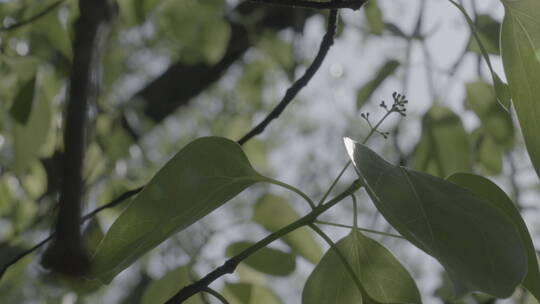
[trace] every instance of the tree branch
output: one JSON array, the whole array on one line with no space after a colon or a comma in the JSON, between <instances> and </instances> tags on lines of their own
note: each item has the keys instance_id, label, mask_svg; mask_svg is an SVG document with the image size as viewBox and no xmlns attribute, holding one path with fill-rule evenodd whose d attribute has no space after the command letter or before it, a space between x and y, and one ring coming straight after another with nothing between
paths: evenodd
<instances>
[{"instance_id":1,"label":"tree branch","mask_svg":"<svg viewBox=\"0 0 540 304\"><path fill-rule=\"evenodd\" d=\"M214 65L208 65L204 63L188 64L181 62L172 64L165 72L136 93L133 97L143 100L143 113L157 123L163 120L180 107L187 105L191 99L205 90L222 77L225 72L236 62L241 59L243 55L252 45L251 36L247 33L251 30L244 25L230 20L231 36L224 55L220 61ZM298 14L302 14L301 21L312 15L310 11L287 10L271 8L262 8L252 3L244 2L235 8L231 15L248 16L259 15L263 16L254 24L253 32L259 32L266 30L279 31L291 27L296 23ZM301 27L304 22L299 22Z\"/></svg>"},{"instance_id":2,"label":"tree branch","mask_svg":"<svg viewBox=\"0 0 540 304\"><path fill-rule=\"evenodd\" d=\"M59 0L57 1L52 3L43 10L40 12L32 16L27 19L22 20L13 24L2 27L1 31L11 31L29 24L45 16L54 10L62 4L64 0Z\"/></svg>"},{"instance_id":3,"label":"tree branch","mask_svg":"<svg viewBox=\"0 0 540 304\"><path fill-rule=\"evenodd\" d=\"M81 222L83 223L92 218L98 213L106 209L112 208L125 201L141 191L144 187L140 187L135 189L127 191L123 193L119 196L110 202L88 213L81 218ZM49 236L32 247L20 253L13 258L0 269L0 279L1 279L6 270L11 266L16 263L23 258L39 249L40 248L51 240L52 240L55 235L54 231Z\"/></svg>"},{"instance_id":4,"label":"tree branch","mask_svg":"<svg viewBox=\"0 0 540 304\"><path fill-rule=\"evenodd\" d=\"M318 2L314 1L304 0L248 0L246 1L262 4L274 5L290 7L295 7L313 9L321 10L326 9L338 9L347 8L355 10L358 10L362 5L366 3L366 0L354 0Z\"/></svg>"},{"instance_id":5,"label":"tree branch","mask_svg":"<svg viewBox=\"0 0 540 304\"><path fill-rule=\"evenodd\" d=\"M83 190L82 174L85 145L86 119L87 105L91 95L91 77L94 53L99 26L108 19L111 13L108 1L104 0L93 1L89 0L79 0L80 15L75 25L75 40L73 46L74 55L70 75L69 97L66 108L66 118L64 128L64 153L61 188L59 202L59 211L55 227L56 233L53 243L44 254L42 261L43 266L57 272L72 275L83 275L89 267L89 259L82 245L80 227L81 202Z\"/></svg>"},{"instance_id":6,"label":"tree branch","mask_svg":"<svg viewBox=\"0 0 540 304\"><path fill-rule=\"evenodd\" d=\"M221 266L215 269L196 282L184 287L164 304L178 304L182 303L189 298L199 292L203 291L214 281L224 275L229 273L233 273L240 262L244 260L260 249L289 233L297 229L310 224L314 222L318 216L335 205L345 198L358 190L361 186L360 180L355 180L347 189L326 203L318 206L305 216L271 234L229 259Z\"/></svg>"},{"instance_id":7,"label":"tree branch","mask_svg":"<svg viewBox=\"0 0 540 304\"><path fill-rule=\"evenodd\" d=\"M306 86L320 67L330 48L334 42L334 36L336 31L337 21L337 10L331 10L328 22L327 30L321 42L317 55L302 77L299 78L286 92L284 96L277 106L271 111L265 119L240 139L237 142L242 145L253 137L263 132L270 122L275 119L278 118L283 111L296 96L302 88Z\"/></svg>"}]
</instances>

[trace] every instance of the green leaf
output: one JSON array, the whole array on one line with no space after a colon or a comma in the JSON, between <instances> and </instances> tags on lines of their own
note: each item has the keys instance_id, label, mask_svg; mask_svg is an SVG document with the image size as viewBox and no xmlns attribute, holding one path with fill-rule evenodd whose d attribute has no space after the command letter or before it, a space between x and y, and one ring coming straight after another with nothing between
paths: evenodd
<instances>
[{"instance_id":1,"label":"green leaf","mask_svg":"<svg viewBox=\"0 0 540 304\"><path fill-rule=\"evenodd\" d=\"M463 126L460 118L448 108L439 105L435 105L423 116L422 123L422 135L417 147L415 155L415 168L440 177L445 177L452 173L462 171L469 171L471 168L471 150L467 134Z\"/></svg>"},{"instance_id":2,"label":"green leaf","mask_svg":"<svg viewBox=\"0 0 540 304\"><path fill-rule=\"evenodd\" d=\"M144 188L132 201L107 232L92 260L93 268L89 276L97 278L108 283L121 271L147 252L165 240L171 235L184 229L219 207L249 186L265 179L254 170L238 144L225 138L213 137L204 137L196 140L187 145L162 167Z\"/></svg>"},{"instance_id":3,"label":"green leaf","mask_svg":"<svg viewBox=\"0 0 540 304\"><path fill-rule=\"evenodd\" d=\"M242 262L247 265L261 272L277 276L286 276L294 272L296 265L295 255L272 248L266 247L262 248ZM226 255L231 257L241 252L255 243L253 242L237 242L228 246L226 250Z\"/></svg>"},{"instance_id":4,"label":"green leaf","mask_svg":"<svg viewBox=\"0 0 540 304\"><path fill-rule=\"evenodd\" d=\"M357 110L360 110L364 104L368 101L371 96L375 91L384 81L388 77L398 68L400 64L399 61L394 60L390 60L383 64L379 69L373 79L364 84L357 92L357 97L356 102Z\"/></svg>"},{"instance_id":5,"label":"green leaf","mask_svg":"<svg viewBox=\"0 0 540 304\"><path fill-rule=\"evenodd\" d=\"M267 288L253 284L245 283L227 283L224 288L222 294L229 302L231 304L280 304L282 303L273 291Z\"/></svg>"},{"instance_id":6,"label":"green leaf","mask_svg":"<svg viewBox=\"0 0 540 304\"><path fill-rule=\"evenodd\" d=\"M526 225L521 216L519 211L511 200L502 189L488 179L478 175L463 173L459 173L453 175L448 178L449 181L469 190L479 196L483 198L493 206L506 215L512 222L519 233L527 251L528 270L523 285L526 288L535 296L537 300L540 300L540 273L534 245Z\"/></svg>"},{"instance_id":7,"label":"green leaf","mask_svg":"<svg viewBox=\"0 0 540 304\"><path fill-rule=\"evenodd\" d=\"M141 304L147 304L164 303L178 292L182 287L192 283L193 280L190 274L190 267L186 266L182 266L170 271L162 277L160 279L152 281L144 291L142 297ZM187 304L198 304L203 303L201 300L199 295L194 295L184 302Z\"/></svg>"},{"instance_id":8,"label":"green leaf","mask_svg":"<svg viewBox=\"0 0 540 304\"><path fill-rule=\"evenodd\" d=\"M26 169L33 159L39 155L41 147L47 142L49 131L53 125L52 117L53 113L51 102L46 96L45 94L41 94L42 86L40 86L38 92L35 97L30 115L25 125L23 125L16 121L14 122L13 130L15 157L14 168L17 173L21 173Z\"/></svg>"},{"instance_id":9,"label":"green leaf","mask_svg":"<svg viewBox=\"0 0 540 304\"><path fill-rule=\"evenodd\" d=\"M476 114L481 121L484 129L496 142L502 146L507 147L513 145L514 128L510 114L505 110L501 106L497 101L495 94L491 85L482 81L477 81L466 84L466 103Z\"/></svg>"},{"instance_id":10,"label":"green leaf","mask_svg":"<svg viewBox=\"0 0 540 304\"><path fill-rule=\"evenodd\" d=\"M471 31L476 43L479 48L482 55L487 64L491 74L495 89L495 93L500 104L507 110L509 109L510 105L510 98L511 98L509 89L506 83L503 82L498 75L494 70L489 57L489 54L481 38L481 33L479 33L477 28L473 21L466 11L463 6L452 0L448 1L458 8L465 18L470 27Z\"/></svg>"},{"instance_id":11,"label":"green leaf","mask_svg":"<svg viewBox=\"0 0 540 304\"><path fill-rule=\"evenodd\" d=\"M521 128L527 149L536 172L540 177L540 130L540 84L540 49L540 1L534 0L521 0L519 1L503 1L505 12L501 32L501 50L504 69L508 80L513 102Z\"/></svg>"},{"instance_id":12,"label":"green leaf","mask_svg":"<svg viewBox=\"0 0 540 304\"><path fill-rule=\"evenodd\" d=\"M217 63L225 53L231 33L230 25L222 18L224 1L220 0L208 0L204 1L192 0L185 0L181 1L171 0L166 0L161 7L158 19L158 29L166 34L171 40L173 46L175 47L180 59L184 62L193 63L204 62L210 64Z\"/></svg>"},{"instance_id":13,"label":"green leaf","mask_svg":"<svg viewBox=\"0 0 540 304\"><path fill-rule=\"evenodd\" d=\"M383 31L384 27L384 23L382 17L382 13L378 5L377 0L370 0L365 4L364 9L369 28L372 33L376 35L381 35Z\"/></svg>"},{"instance_id":14,"label":"green leaf","mask_svg":"<svg viewBox=\"0 0 540 304\"><path fill-rule=\"evenodd\" d=\"M494 19L489 15L481 15L483 14L477 16L476 23L476 28L478 32L478 35L482 41L486 50L490 54L499 55L499 43L500 23ZM482 52L475 39L471 36L468 46L469 50L476 53L481 54Z\"/></svg>"},{"instance_id":15,"label":"green leaf","mask_svg":"<svg viewBox=\"0 0 540 304\"><path fill-rule=\"evenodd\" d=\"M367 147L346 138L345 142L349 155L358 171L360 177L374 204L389 223L413 244L438 260L450 275L455 286L462 286L464 291L480 291L502 298L510 297L517 285L521 283L527 272L527 253L519 233L515 228L511 218L493 206L493 203L453 183L424 173L393 165L387 162Z\"/></svg>"},{"instance_id":16,"label":"green leaf","mask_svg":"<svg viewBox=\"0 0 540 304\"><path fill-rule=\"evenodd\" d=\"M36 77L34 76L29 80L22 85L19 90L11 107L10 112L11 117L21 125L25 125L28 121L33 105L35 85L36 81Z\"/></svg>"},{"instance_id":17,"label":"green leaf","mask_svg":"<svg viewBox=\"0 0 540 304\"><path fill-rule=\"evenodd\" d=\"M253 221L259 224L269 231L274 232L284 227L300 218L297 212L291 206L287 200L277 195L268 194L261 197L257 202L254 208ZM320 246L314 238L312 233L307 227L303 227L285 235L282 239L294 252L303 257L312 263L316 263L320 260L322 253Z\"/></svg>"},{"instance_id":18,"label":"green leaf","mask_svg":"<svg viewBox=\"0 0 540 304\"><path fill-rule=\"evenodd\" d=\"M333 248L329 249L310 275L307 281L302 294L302 303L309 304L328 304L332 303L349 304L363 303L363 297L378 303L421 303L420 295L412 277L393 255L384 247L375 241L365 236L354 229L349 235L337 242L336 247L352 268L362 287L363 294L360 293L352 278L345 268L341 259Z\"/></svg>"},{"instance_id":19,"label":"green leaf","mask_svg":"<svg viewBox=\"0 0 540 304\"><path fill-rule=\"evenodd\" d=\"M503 158L503 152L490 136L480 136L477 150L479 163L481 164L488 175L497 175L502 172Z\"/></svg>"}]
</instances>

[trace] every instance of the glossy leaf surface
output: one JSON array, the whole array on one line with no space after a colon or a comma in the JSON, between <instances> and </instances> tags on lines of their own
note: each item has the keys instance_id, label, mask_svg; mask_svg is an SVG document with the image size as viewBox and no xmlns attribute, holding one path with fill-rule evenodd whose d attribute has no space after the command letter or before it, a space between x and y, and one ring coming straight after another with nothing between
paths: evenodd
<instances>
[{"instance_id":1,"label":"glossy leaf surface","mask_svg":"<svg viewBox=\"0 0 540 304\"><path fill-rule=\"evenodd\" d=\"M505 12L501 32L501 53L505 72L508 80L513 102L518 118L528 152L536 172L540 176L540 128L540 84L540 39L540 1L534 0L520 0L518 1L503 1Z\"/></svg>"},{"instance_id":2,"label":"glossy leaf surface","mask_svg":"<svg viewBox=\"0 0 540 304\"><path fill-rule=\"evenodd\" d=\"M494 206L509 217L517 230L519 231L521 238L526 247L528 259L528 271L523 284L536 298L540 300L540 277L539 268L534 245L526 225L521 216L519 211L511 200L502 189L488 179L478 175L463 173L458 173L449 177L448 180L456 184L473 192L479 196L484 198Z\"/></svg>"},{"instance_id":3,"label":"glossy leaf surface","mask_svg":"<svg viewBox=\"0 0 540 304\"><path fill-rule=\"evenodd\" d=\"M138 195L132 201L107 232L92 260L93 269L90 275L106 282L110 281L117 274L147 252L175 233L189 226L214 210L249 186L264 179L252 167L238 144L225 138L213 137L204 137L196 140L187 145L162 167Z\"/></svg>"},{"instance_id":4,"label":"glossy leaf surface","mask_svg":"<svg viewBox=\"0 0 540 304\"><path fill-rule=\"evenodd\" d=\"M289 203L285 198L275 195L268 194L261 197L254 208L253 220L261 225L270 232L276 231L300 218L297 212ZM314 238L312 233L308 228L304 227L287 234L282 239L295 253L303 257L312 263L316 263L320 260L322 253L320 246Z\"/></svg>"},{"instance_id":5,"label":"glossy leaf surface","mask_svg":"<svg viewBox=\"0 0 540 304\"><path fill-rule=\"evenodd\" d=\"M302 294L302 304L328 304L332 303L349 304L364 303L364 298L373 303L421 303L420 295L414 281L407 271L387 249L375 241L354 230L350 234L336 243L336 247L352 268L362 287L362 294L358 289L352 277L343 264L342 260L333 248L329 249L320 262L312 272L307 281Z\"/></svg>"},{"instance_id":6,"label":"glossy leaf surface","mask_svg":"<svg viewBox=\"0 0 540 304\"><path fill-rule=\"evenodd\" d=\"M295 255L276 249L267 247L263 247L242 262L247 265L261 272L272 275L279 276L286 276L292 273L296 267ZM231 257L239 253L254 244L254 242L239 242L231 244L227 247L226 252L227 256Z\"/></svg>"},{"instance_id":7,"label":"glossy leaf surface","mask_svg":"<svg viewBox=\"0 0 540 304\"><path fill-rule=\"evenodd\" d=\"M423 173L390 164L367 147L345 138L347 150L367 191L377 208L391 225L412 243L438 260L445 268L453 280L456 290L471 291L481 291L502 298L510 296L522 281L527 273L527 252L520 235L510 217L497 208L492 203L468 190L448 181Z\"/></svg>"}]
</instances>

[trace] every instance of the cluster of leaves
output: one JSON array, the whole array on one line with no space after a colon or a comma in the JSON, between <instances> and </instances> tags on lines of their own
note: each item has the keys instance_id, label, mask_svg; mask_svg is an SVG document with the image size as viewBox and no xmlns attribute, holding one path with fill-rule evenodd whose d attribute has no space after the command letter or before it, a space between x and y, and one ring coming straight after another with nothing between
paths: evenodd
<instances>
[{"instance_id":1,"label":"cluster of leaves","mask_svg":"<svg viewBox=\"0 0 540 304\"><path fill-rule=\"evenodd\" d=\"M364 234L355 221L349 234L335 243L317 226L317 217L361 188L365 189L377 209L400 236L434 258L443 266L459 298L475 290L498 298L510 297L520 285L540 301L540 275L534 244L516 205L493 181L473 173L478 168L484 175L499 175L503 171L503 157L516 146L514 125L508 112L514 106L526 146L536 171L540 172L540 4L536 0L502 1L506 14L501 26L489 16L475 15L474 20L455 2L473 28L467 50L484 56L489 66L493 85L481 80L465 84L465 103L482 124L469 135L457 113L437 102L422 117L422 135L414 150L414 169L392 165L368 147L350 139L344 141L351 160L360 178L335 198L326 200L335 182L318 205L301 190L257 172L247 158L265 149L261 142L253 141L243 147L228 138L237 138L250 127L250 114L237 118L237 113L253 112L264 106L262 90L273 67L288 72L294 68L291 46L274 34L279 27L264 16L269 11L257 10L257 14L227 15L224 12L232 8L224 1L118 1L121 22L112 23L111 41L103 59L103 93L95 105L94 136L87 149L84 182L103 203L151 176L154 166L179 146L148 150L150 156L141 156L127 168L128 154L135 155L148 149L137 140L164 118L161 108L169 109L168 96L160 95L171 86L155 82L134 95L146 105L129 106L121 101L112 101L121 95L114 91L132 76L142 76L144 67L133 67L132 62L146 55L130 50L146 46L156 57L173 63L166 73L227 66L238 59L244 39L258 46L243 68L244 74L236 80L238 91L223 93L226 99L237 100L234 106L222 103L225 114L213 123L214 134L223 135L187 140L200 135L198 131L186 131L178 142L189 142L149 178L142 189L121 212L108 214L115 220L105 233L97 220L92 220L82 234L90 254L92 269L82 278L50 275L59 284L80 294L92 294L111 282L121 272L177 233L200 222L206 216L248 188L259 183L273 184L295 192L310 205L311 211L300 215L285 197L266 192L257 199L251 220L270 234L260 242L240 241L227 245L224 255L230 259L222 268L215 268L211 281L199 280L200 273L193 272L198 257L146 285L136 300L145 303L161 303L188 291L179 289L191 283L196 292L206 292L230 303L281 303L283 301L268 287L255 280L227 283L218 294L207 285L222 275L242 267L272 276L290 276L297 267L297 257L315 265L302 290L302 303L421 303L422 299L414 279L394 255L380 243ZM0 261L4 265L29 247L20 231L38 230L51 226L48 211L53 209L58 188L58 159L63 157L58 124L72 55L71 48L73 20L79 15L75 0L35 6L28 1L2 3L0 13L14 17L4 20L0 72L6 76L0 98L7 101L3 104L0 144L8 146L0 155L0 216L9 220L2 238ZM369 29L374 36L387 32L409 42L424 39L421 27L407 35L392 23L384 22L377 2L371 0L364 10ZM357 90L357 108L362 108L384 82L402 67L396 59L385 62L371 80ZM29 258L11 266L0 282L1 300L12 301L27 275L24 273ZM406 96L395 93L390 106L381 101L380 108L386 110L381 120L373 125L369 120L369 113L361 113L370 129L368 137L377 132L386 138L390 133L379 131L380 124L392 112L405 117ZM17 19L23 20L54 4L54 12L20 28L9 28ZM501 55L508 84L505 84L490 66L488 54ZM148 106L153 95L147 92L158 86L157 98L165 101L154 107ZM317 233L331 246L324 254L313 233ZM248 37L266 22L268 31L256 38ZM268 247L271 242L281 238L287 249ZM51 302L57 301L62 293L44 292ZM203 303L204 297L191 296L187 303ZM128 34L138 27L140 36ZM218 79L222 70L211 70ZM201 125L213 119L201 119Z\"/></svg>"}]
</instances>

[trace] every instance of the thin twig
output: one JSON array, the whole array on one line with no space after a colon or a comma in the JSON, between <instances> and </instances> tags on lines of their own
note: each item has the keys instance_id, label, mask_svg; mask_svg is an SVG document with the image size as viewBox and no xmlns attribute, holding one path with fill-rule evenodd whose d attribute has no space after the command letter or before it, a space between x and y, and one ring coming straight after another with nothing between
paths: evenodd
<instances>
[{"instance_id":1,"label":"thin twig","mask_svg":"<svg viewBox=\"0 0 540 304\"><path fill-rule=\"evenodd\" d=\"M357 191L361 186L360 181L356 180L344 191L326 203L317 207L309 213L301 218L269 235L253 245L247 248L238 254L230 258L221 266L216 268L198 281L184 287L168 300L165 304L177 304L182 303L194 295L202 291L213 282L217 279L226 274L234 272L238 264L262 248L289 233L297 229L313 223L317 217L351 194Z\"/></svg>"},{"instance_id":2,"label":"thin twig","mask_svg":"<svg viewBox=\"0 0 540 304\"><path fill-rule=\"evenodd\" d=\"M286 92L284 96L277 106L272 110L264 120L240 139L237 142L242 145L253 137L263 132L269 123L273 120L279 117L282 112L295 97L303 87L305 87L318 70L327 54L334 41L334 36L336 31L337 21L337 10L331 10L328 22L327 30L321 42L319 50L315 58L302 77L297 80Z\"/></svg>"},{"instance_id":3,"label":"thin twig","mask_svg":"<svg viewBox=\"0 0 540 304\"><path fill-rule=\"evenodd\" d=\"M362 5L366 3L366 0L355 0L333 1L319 2L304 0L248 0L246 1L262 4L275 5L280 6L295 7L313 9L321 10L328 9L337 9L348 8L353 10L357 10L362 7Z\"/></svg>"},{"instance_id":4,"label":"thin twig","mask_svg":"<svg viewBox=\"0 0 540 304\"><path fill-rule=\"evenodd\" d=\"M103 210L108 209L114 207L124 201L128 199L141 191L144 187L140 187L135 189L127 191L122 194L110 202L88 213L82 217L82 223L90 219ZM0 280L8 268L16 263L23 258L37 250L50 241L56 235L53 231L49 236L32 247L20 253L7 263L5 265L0 271Z\"/></svg>"},{"instance_id":5,"label":"thin twig","mask_svg":"<svg viewBox=\"0 0 540 304\"><path fill-rule=\"evenodd\" d=\"M385 232L366 228L361 227L357 227L344 224L329 222L328 221L316 220L315 223L319 224L332 226L342 228L351 229L355 229L366 232L370 233L377 234L389 237L397 238L401 239L405 239L404 237L399 235Z\"/></svg>"},{"instance_id":6,"label":"thin twig","mask_svg":"<svg viewBox=\"0 0 540 304\"><path fill-rule=\"evenodd\" d=\"M20 21L16 23L2 27L0 31L10 31L24 26L30 24L43 17L54 10L62 4L64 0L59 0L55 2L54 2L45 8L45 9L38 13L26 19Z\"/></svg>"}]
</instances>

